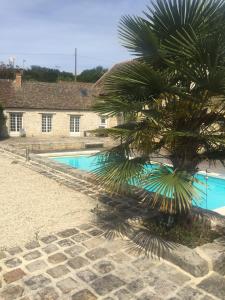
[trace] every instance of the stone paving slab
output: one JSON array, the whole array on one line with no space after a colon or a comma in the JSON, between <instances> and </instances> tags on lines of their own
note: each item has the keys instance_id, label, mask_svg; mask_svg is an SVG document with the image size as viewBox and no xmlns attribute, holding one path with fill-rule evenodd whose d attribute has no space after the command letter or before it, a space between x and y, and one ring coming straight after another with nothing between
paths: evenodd
<instances>
[{"instance_id":1,"label":"stone paving slab","mask_svg":"<svg viewBox=\"0 0 225 300\"><path fill-rule=\"evenodd\" d=\"M154 299L187 300L192 299L207 300L225 299L225 277L215 272L211 272L199 278L164 260L136 256L126 252L119 240L109 241L103 237L89 236L89 230L99 230L91 224L84 224L75 228L70 228L62 232L42 238L25 247L20 247L20 251L5 251L1 253L0 263L2 279L2 285L0 289L0 300L32 300L57 299L61 300L72 299L86 300L97 299L119 299L123 300L130 299L144 300ZM67 243L59 243L66 238L75 244Z\"/></svg>"}]
</instances>

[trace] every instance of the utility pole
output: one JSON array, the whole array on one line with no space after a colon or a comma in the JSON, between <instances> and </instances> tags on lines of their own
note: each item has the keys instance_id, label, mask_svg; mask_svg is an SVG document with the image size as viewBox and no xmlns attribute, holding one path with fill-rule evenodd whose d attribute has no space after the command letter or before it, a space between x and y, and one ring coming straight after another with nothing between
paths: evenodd
<instances>
[{"instance_id":1,"label":"utility pole","mask_svg":"<svg viewBox=\"0 0 225 300\"><path fill-rule=\"evenodd\" d=\"M74 59L74 73L75 79L74 79L76 83L77 79L77 48L75 48Z\"/></svg>"}]
</instances>

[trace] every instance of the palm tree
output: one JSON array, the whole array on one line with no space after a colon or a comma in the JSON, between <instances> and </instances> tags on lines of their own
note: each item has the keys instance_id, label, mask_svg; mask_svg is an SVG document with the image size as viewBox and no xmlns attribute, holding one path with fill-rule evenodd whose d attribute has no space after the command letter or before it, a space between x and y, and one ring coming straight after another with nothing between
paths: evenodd
<instances>
[{"instance_id":1,"label":"palm tree","mask_svg":"<svg viewBox=\"0 0 225 300\"><path fill-rule=\"evenodd\" d=\"M100 156L100 163L95 173L98 180L108 188L118 191L127 188L127 184L140 184L143 188L154 190L154 195L149 203L150 207L155 207L166 213L188 213L192 207L193 198L197 198L198 191L195 184L195 175L201 162L206 160L210 162L219 161L225 163L225 5L224 0L154 0L144 13L144 17L123 16L119 26L119 35L123 45L135 56L134 60L119 65L106 75L103 89L104 93L99 97L95 106L95 110L102 115L111 116L123 115L124 123L113 128L100 129L118 141L118 145ZM145 167L157 157L171 163L171 168L166 164L161 164L154 170Z\"/></svg>"}]
</instances>

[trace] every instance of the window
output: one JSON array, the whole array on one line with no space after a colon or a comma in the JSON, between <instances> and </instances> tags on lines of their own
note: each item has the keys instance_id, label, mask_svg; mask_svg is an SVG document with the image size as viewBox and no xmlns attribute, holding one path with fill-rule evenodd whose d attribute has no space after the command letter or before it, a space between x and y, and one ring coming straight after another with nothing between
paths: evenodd
<instances>
[{"instance_id":1,"label":"window","mask_svg":"<svg viewBox=\"0 0 225 300\"><path fill-rule=\"evenodd\" d=\"M100 117L100 126L98 127L102 128L106 128L107 124L107 122L106 117Z\"/></svg>"},{"instance_id":2,"label":"window","mask_svg":"<svg viewBox=\"0 0 225 300\"><path fill-rule=\"evenodd\" d=\"M10 131L15 132L19 132L22 128L22 113L10 113Z\"/></svg>"},{"instance_id":3,"label":"window","mask_svg":"<svg viewBox=\"0 0 225 300\"><path fill-rule=\"evenodd\" d=\"M80 132L80 116L70 116L70 132Z\"/></svg>"},{"instance_id":4,"label":"window","mask_svg":"<svg viewBox=\"0 0 225 300\"><path fill-rule=\"evenodd\" d=\"M42 132L51 132L52 130L52 115L50 114L42 114Z\"/></svg>"},{"instance_id":5,"label":"window","mask_svg":"<svg viewBox=\"0 0 225 300\"><path fill-rule=\"evenodd\" d=\"M84 97L88 96L88 90L84 88L81 88L80 90L80 94L83 98Z\"/></svg>"}]
</instances>

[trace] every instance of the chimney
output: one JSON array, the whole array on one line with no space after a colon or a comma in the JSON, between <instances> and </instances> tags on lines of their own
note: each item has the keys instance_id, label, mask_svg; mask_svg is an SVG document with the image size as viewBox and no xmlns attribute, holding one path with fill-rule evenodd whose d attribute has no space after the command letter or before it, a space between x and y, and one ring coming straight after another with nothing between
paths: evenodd
<instances>
[{"instance_id":1,"label":"chimney","mask_svg":"<svg viewBox=\"0 0 225 300\"><path fill-rule=\"evenodd\" d=\"M22 84L22 71L21 70L17 70L16 73L16 77L14 83L15 83L15 87L17 88L21 88Z\"/></svg>"}]
</instances>

